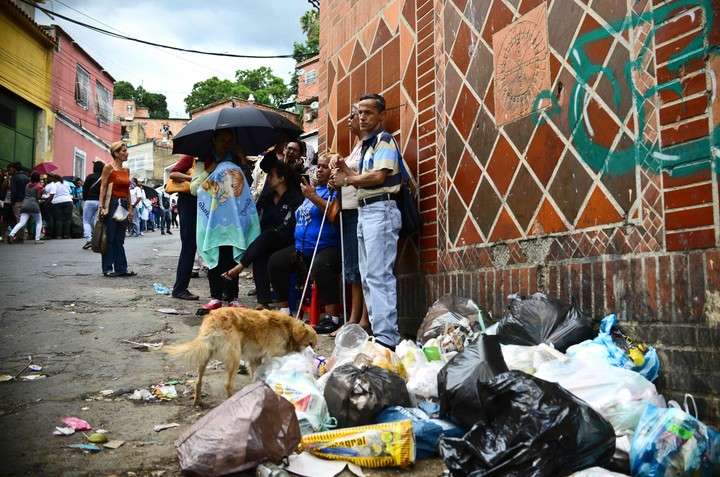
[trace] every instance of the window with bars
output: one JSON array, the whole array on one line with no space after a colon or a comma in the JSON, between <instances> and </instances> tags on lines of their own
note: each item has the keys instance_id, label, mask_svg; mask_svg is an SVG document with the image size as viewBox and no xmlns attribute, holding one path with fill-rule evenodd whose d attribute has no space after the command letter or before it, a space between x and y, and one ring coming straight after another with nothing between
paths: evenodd
<instances>
[{"instance_id":1,"label":"window with bars","mask_svg":"<svg viewBox=\"0 0 720 477\"><path fill-rule=\"evenodd\" d=\"M315 82L316 80L317 74L316 70L309 70L304 76L304 83L307 84L311 84Z\"/></svg>"},{"instance_id":2,"label":"window with bars","mask_svg":"<svg viewBox=\"0 0 720 477\"><path fill-rule=\"evenodd\" d=\"M74 176L76 177L85 178L86 153L85 152L77 148L74 148L73 167Z\"/></svg>"},{"instance_id":3,"label":"window with bars","mask_svg":"<svg viewBox=\"0 0 720 477\"><path fill-rule=\"evenodd\" d=\"M98 81L96 84L96 92L97 114L99 119L105 122L110 122L112 119L112 100L110 91L106 88Z\"/></svg>"},{"instance_id":4,"label":"window with bars","mask_svg":"<svg viewBox=\"0 0 720 477\"><path fill-rule=\"evenodd\" d=\"M75 96L76 103L88 110L90 96L89 92L90 88L90 74L83 68L79 65L77 65L76 72Z\"/></svg>"}]
</instances>

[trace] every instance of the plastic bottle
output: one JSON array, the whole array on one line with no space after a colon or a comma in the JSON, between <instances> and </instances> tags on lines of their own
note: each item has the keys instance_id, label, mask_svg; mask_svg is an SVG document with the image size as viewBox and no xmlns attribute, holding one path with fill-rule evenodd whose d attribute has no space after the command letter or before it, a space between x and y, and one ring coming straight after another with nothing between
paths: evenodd
<instances>
[{"instance_id":1,"label":"plastic bottle","mask_svg":"<svg viewBox=\"0 0 720 477\"><path fill-rule=\"evenodd\" d=\"M275 464L269 463L265 463L259 465L256 469L256 477L290 477L289 473L280 467Z\"/></svg>"}]
</instances>

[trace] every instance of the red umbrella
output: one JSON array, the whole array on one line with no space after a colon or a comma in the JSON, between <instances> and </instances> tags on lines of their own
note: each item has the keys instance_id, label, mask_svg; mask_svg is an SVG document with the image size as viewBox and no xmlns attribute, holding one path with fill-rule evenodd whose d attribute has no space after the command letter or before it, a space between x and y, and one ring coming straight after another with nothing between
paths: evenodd
<instances>
[{"instance_id":1,"label":"red umbrella","mask_svg":"<svg viewBox=\"0 0 720 477\"><path fill-rule=\"evenodd\" d=\"M58 166L51 162L43 162L36 165L33 169L33 171L37 172L42 175L45 174L49 174L59 169Z\"/></svg>"}]
</instances>

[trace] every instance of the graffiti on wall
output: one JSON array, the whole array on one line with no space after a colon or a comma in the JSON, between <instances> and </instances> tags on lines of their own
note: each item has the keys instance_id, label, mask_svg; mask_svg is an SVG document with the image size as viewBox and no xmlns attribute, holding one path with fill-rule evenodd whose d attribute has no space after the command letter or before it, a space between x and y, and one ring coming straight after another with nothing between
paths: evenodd
<instances>
[{"instance_id":1,"label":"graffiti on wall","mask_svg":"<svg viewBox=\"0 0 720 477\"><path fill-rule=\"evenodd\" d=\"M705 20L702 35L696 35L688 44L671 55L665 66L671 72L676 74L685 66L695 60L704 60L710 55L718 55L717 47L708 46L707 40L715 21L712 0L678 0L641 14L635 13L621 20L611 23L607 29L602 27L581 35L570 48L569 62L575 73L576 81L570 93L567 113L572 135L572 141L581 156L594 171L618 175L629 173L637 164L656 173L664 171L677 175L691 174L701 168L709 167L713 156L720 167L720 127L715 127L709 136L692 141L661 148L659 141L650 141L644 136L650 119L644 105L645 101L653 101L662 91L672 91L679 97L683 96L681 78L676 78L661 82L649 87L642 86L636 79L643 70L653 51L653 40L659 26L670 19L681 9L694 9L687 14L703 16ZM613 92L612 100L615 107L620 107L620 90L626 86L631 92L637 127L636 138L632 145L611 150L594 140L595 133L587 115L591 86L600 74L611 85ZM588 46L595 42L639 29L646 30L646 34L636 37L642 42L637 49L637 55L625 64L622 72L594 63L588 53ZM535 98L533 105L533 117L536 122L543 122L546 117L562 114L558 96L552 90L542 90Z\"/></svg>"}]
</instances>

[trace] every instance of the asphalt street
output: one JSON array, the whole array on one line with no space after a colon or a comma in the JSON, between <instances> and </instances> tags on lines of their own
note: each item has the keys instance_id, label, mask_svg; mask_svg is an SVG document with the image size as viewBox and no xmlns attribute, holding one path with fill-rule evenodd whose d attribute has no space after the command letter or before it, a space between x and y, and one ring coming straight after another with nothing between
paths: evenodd
<instances>
[{"instance_id":1,"label":"asphalt street","mask_svg":"<svg viewBox=\"0 0 720 477\"><path fill-rule=\"evenodd\" d=\"M181 432L224 399L224 371L221 365L211 366L206 375L204 405L200 409L192 406L191 386L184 383L195 378L195 372L160 351L135 349L137 343L170 343L193 339L202 320L194 314L200 303L183 301L154 293L153 284L158 282L171 287L180 246L178 235L162 236L156 232L125 240L129 266L139 275L131 278L106 278L101 275L99 254L81 250L82 240L54 240L43 244L0 244L2 302L0 306L0 374L16 376L30 362L43 368L39 372L23 371L20 378L0 383L0 475L127 476L163 476L180 475L174 443ZM66 446L88 442L82 433L57 437L52 433L67 415L84 419L96 429L107 429L109 439L126 441L119 449L90 454ZM133 391L168 382L177 382L178 398L164 402L140 402L129 399ZM444 469L439 459L419 462L413 469L365 470L368 476L404 475L439 476ZM191 290L205 299L209 296L207 279L202 276L191 283ZM247 294L252 282L243 278L239 297L251 307L255 302ZM318 349L327 355L332 351L333 341L322 337ZM179 426L155 433L154 425L178 422ZM46 374L46 378L31 380L21 379L27 374ZM249 382L247 376L238 376L236 390ZM171 315L158 312L164 308L175 308L180 314Z\"/></svg>"}]
</instances>

